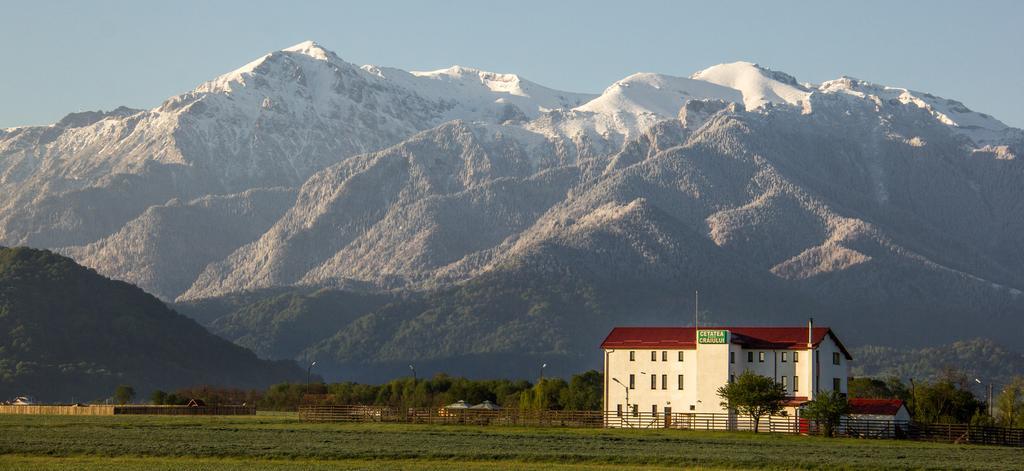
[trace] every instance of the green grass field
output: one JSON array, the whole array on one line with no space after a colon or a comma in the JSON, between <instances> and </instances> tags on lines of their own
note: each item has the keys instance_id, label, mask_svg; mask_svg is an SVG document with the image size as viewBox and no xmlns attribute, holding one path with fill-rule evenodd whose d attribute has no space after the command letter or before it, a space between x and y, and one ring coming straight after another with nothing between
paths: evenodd
<instances>
[{"instance_id":1,"label":"green grass field","mask_svg":"<svg viewBox=\"0 0 1024 471\"><path fill-rule=\"evenodd\" d=\"M137 416L88 417L58 416L0 416L0 469L37 470L78 469L201 470L368 469L405 469L424 470L457 469L501 470L506 469L677 469L681 467L740 469L1024 469L1024 449L879 440L831 439L763 434L658 430L611 430L374 424L302 424L291 415L263 415L252 417L171 417Z\"/></svg>"}]
</instances>

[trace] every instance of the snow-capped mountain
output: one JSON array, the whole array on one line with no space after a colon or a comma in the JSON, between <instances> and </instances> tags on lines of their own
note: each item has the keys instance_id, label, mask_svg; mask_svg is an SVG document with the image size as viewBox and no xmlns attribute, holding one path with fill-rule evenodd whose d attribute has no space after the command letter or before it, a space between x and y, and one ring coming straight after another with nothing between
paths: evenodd
<instances>
[{"instance_id":1,"label":"snow-capped mountain","mask_svg":"<svg viewBox=\"0 0 1024 471\"><path fill-rule=\"evenodd\" d=\"M453 119L501 121L584 100L585 96L544 88L509 75L475 72L483 86L468 86L474 82L457 72L384 77L379 68L353 66L310 41L264 56L147 111L120 109L110 113L75 114L52 126L5 129L0 137L0 188L11 197L0 203L0 241L14 245L61 246L88 243L109 235L150 206L176 198L191 199L211 194L229 194L253 188L280 186L297 187L314 172L353 155L380 149L418 132Z\"/></svg>"},{"instance_id":2,"label":"snow-capped mountain","mask_svg":"<svg viewBox=\"0 0 1024 471\"><path fill-rule=\"evenodd\" d=\"M801 83L789 75L747 62L716 65L685 78L642 72L619 80L598 95L554 90L514 75L457 66L425 73L349 63L315 43L306 42L264 56L148 110L76 113L51 126L14 128L0 131L0 224L0 244L56 248L107 275L133 282L167 300L195 302L229 294L284 287L436 293L436 305L398 303L380 323L333 327L303 347L331 351L369 334L393 350L367 352L378 357L408 354L386 329L444 335L448 291L466 286L516 286L529 278L557 287L568 272L585 287L615 293L594 307L598 312L627 298L643 312L605 312L595 330L625 319L641 323L666 318L672 287L713 282L717 290L742 293L720 313L747 320L792 314L785 306L825 306L841 316L933 323L948 332L961 310L1005 328L1022 326L1024 278L1023 132L953 100L844 77L820 84ZM505 312L499 319L477 304L472 308L533 350L584 348L566 340L574 320ZM223 331L242 338L272 338L235 322ZM756 314L754 297L779 297ZM473 350L451 337L451 356Z\"/></svg>"}]
</instances>

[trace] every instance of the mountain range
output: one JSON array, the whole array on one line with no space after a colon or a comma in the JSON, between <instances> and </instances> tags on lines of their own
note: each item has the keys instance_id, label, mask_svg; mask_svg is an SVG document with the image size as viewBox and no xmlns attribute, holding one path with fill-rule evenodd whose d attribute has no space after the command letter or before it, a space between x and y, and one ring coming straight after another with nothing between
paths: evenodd
<instances>
[{"instance_id":1,"label":"mountain range","mask_svg":"<svg viewBox=\"0 0 1024 471\"><path fill-rule=\"evenodd\" d=\"M149 110L74 113L52 125L0 130L0 208L0 244L51 248L110 277L134 283L224 336L268 358L318 359L363 381L403 370L411 359L468 374L492 374L497 361L511 374L534 374L534 362L554 358L569 373L597 364L596 345L611 326L692 323L694 291L701 291L701 317L717 323L805 323L807 316L831 325L851 344L926 345L978 336L1011 343L1024 325L1024 164L1024 132L950 98L843 77L815 85L747 61L716 65L685 78L639 72L614 83L598 95L553 90L520 77L458 66L426 73L351 64L310 41L262 57Z\"/></svg>"}]
</instances>

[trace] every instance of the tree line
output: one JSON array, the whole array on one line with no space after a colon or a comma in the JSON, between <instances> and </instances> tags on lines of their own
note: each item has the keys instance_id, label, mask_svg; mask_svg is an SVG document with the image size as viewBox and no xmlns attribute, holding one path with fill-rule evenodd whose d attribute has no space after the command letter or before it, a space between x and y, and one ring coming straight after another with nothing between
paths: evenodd
<instances>
[{"instance_id":1,"label":"tree line","mask_svg":"<svg viewBox=\"0 0 1024 471\"><path fill-rule=\"evenodd\" d=\"M561 378L544 378L534 383L524 380L476 380L440 373L428 379L400 378L378 385L351 382L329 383L284 383L272 385L265 391L210 387L206 386L181 389L174 392L154 391L149 402L159 405L185 405L191 399L198 399L209 405L224 404L255 404L259 409L285 411L297 409L304 399L326 404L367 405L402 407L440 407L462 400L472 404L490 401L502 407L524 410L600 410L602 406L603 373L593 370L572 376L568 381Z\"/></svg>"},{"instance_id":2,"label":"tree line","mask_svg":"<svg viewBox=\"0 0 1024 471\"><path fill-rule=\"evenodd\" d=\"M476 380L440 373L428 379L400 378L378 385L350 382L328 383L280 383L263 390L245 390L204 386L180 389L173 392L155 391L150 398L150 403L185 405L191 399L198 399L209 405L226 404L254 404L261 410L296 410L304 398L325 404L390 406L395 407L440 407L462 400L472 404L490 401L506 409L533 410L602 410L603 374L592 370L571 377L568 381L561 378L545 378L535 382L523 380ZM926 423L964 423L1024 428L1024 377L1017 377L995 389L990 417L988 402L972 393L969 379L961 373L950 370L935 380L905 382L897 378L851 378L848 383L848 396L855 398L902 399L914 421ZM761 417L779 410L770 403L780 401L780 386L771 384L771 378L755 379L740 375L736 383L750 386L731 390L728 386L719 393L727 392L734 406L753 396L760 405L745 411ZM826 408L832 416L845 410L838 400L846 398L833 398L833 403L811 404L811 412L816 407ZM126 394L122 385L117 394L119 403L130 400L135 396Z\"/></svg>"}]
</instances>

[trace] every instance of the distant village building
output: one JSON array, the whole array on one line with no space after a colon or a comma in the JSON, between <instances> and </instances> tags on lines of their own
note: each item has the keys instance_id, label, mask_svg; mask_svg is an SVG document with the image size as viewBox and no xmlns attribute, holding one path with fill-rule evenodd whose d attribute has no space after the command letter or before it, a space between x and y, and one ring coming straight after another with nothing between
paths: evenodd
<instances>
[{"instance_id":1,"label":"distant village building","mask_svg":"<svg viewBox=\"0 0 1024 471\"><path fill-rule=\"evenodd\" d=\"M828 327L814 327L812 321L805 327L635 327L615 327L601 344L604 354L604 405L610 416L620 420L610 421L608 425L631 424L632 418L655 417L676 413L703 414L726 414L730 412L723 408L717 390L747 370L768 377L785 386L787 398L785 412L793 416L801 405L813 399L820 393L836 390L846 394L851 356L834 332Z\"/></svg>"},{"instance_id":2,"label":"distant village building","mask_svg":"<svg viewBox=\"0 0 1024 471\"><path fill-rule=\"evenodd\" d=\"M28 396L19 396L14 399L11 403L13 405L31 405L36 404L34 400Z\"/></svg>"}]
</instances>

